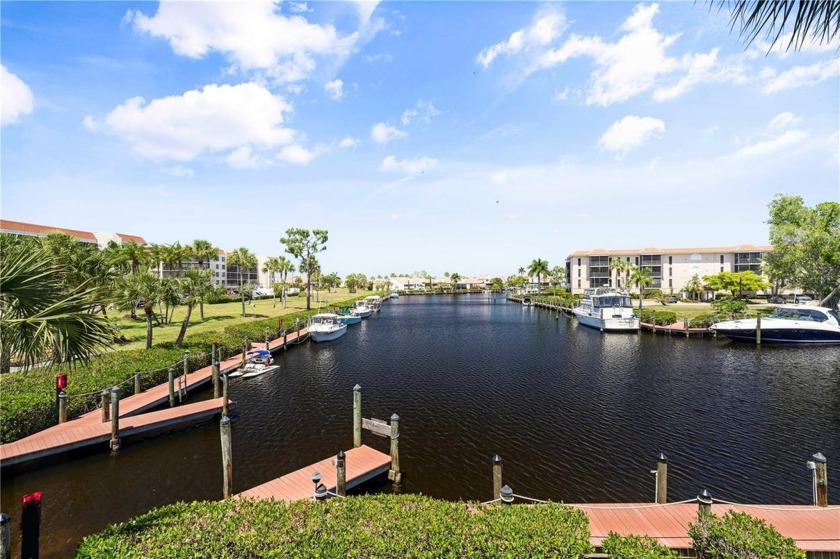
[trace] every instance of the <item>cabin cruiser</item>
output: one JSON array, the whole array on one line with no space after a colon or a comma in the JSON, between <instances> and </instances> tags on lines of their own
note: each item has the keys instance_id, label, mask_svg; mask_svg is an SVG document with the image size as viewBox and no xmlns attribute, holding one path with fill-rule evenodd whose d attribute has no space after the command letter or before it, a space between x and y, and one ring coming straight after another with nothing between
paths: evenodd
<instances>
[{"instance_id":1,"label":"cabin cruiser","mask_svg":"<svg viewBox=\"0 0 840 559\"><path fill-rule=\"evenodd\" d=\"M355 306L351 311L351 313L362 318L365 318L369 316L373 313L373 310L368 306L364 300L360 300L355 302Z\"/></svg>"},{"instance_id":2,"label":"cabin cruiser","mask_svg":"<svg viewBox=\"0 0 840 559\"><path fill-rule=\"evenodd\" d=\"M584 296L579 305L572 309L580 324L604 331L637 331L640 327L640 318L635 315L628 292L609 287L599 287L584 289Z\"/></svg>"},{"instance_id":3,"label":"cabin cruiser","mask_svg":"<svg viewBox=\"0 0 840 559\"><path fill-rule=\"evenodd\" d=\"M780 305L769 315L760 319L761 342L793 344L840 344L840 313L830 308L800 305ZM717 333L722 334L736 341L757 342L758 318L750 318L724 321L713 324L710 329Z\"/></svg>"},{"instance_id":4,"label":"cabin cruiser","mask_svg":"<svg viewBox=\"0 0 840 559\"><path fill-rule=\"evenodd\" d=\"M278 365L272 365L273 358L269 350L263 349L257 349L247 352L244 366L237 370L227 375L230 379L239 377L246 378L250 378L274 371L280 368Z\"/></svg>"},{"instance_id":5,"label":"cabin cruiser","mask_svg":"<svg viewBox=\"0 0 840 559\"><path fill-rule=\"evenodd\" d=\"M352 313L354 307L346 306L340 306L337 314L338 316L338 320L347 325L357 324L362 321L362 317Z\"/></svg>"},{"instance_id":6,"label":"cabin cruiser","mask_svg":"<svg viewBox=\"0 0 840 559\"><path fill-rule=\"evenodd\" d=\"M309 334L313 341L318 342L328 341L336 339L345 334L347 329L347 324L343 323L339 315L332 313L321 313L312 316L310 325L308 327Z\"/></svg>"},{"instance_id":7,"label":"cabin cruiser","mask_svg":"<svg viewBox=\"0 0 840 559\"><path fill-rule=\"evenodd\" d=\"M373 295L371 296L365 297L364 301L367 306L374 312L378 312L380 310L381 302L381 297Z\"/></svg>"}]
</instances>

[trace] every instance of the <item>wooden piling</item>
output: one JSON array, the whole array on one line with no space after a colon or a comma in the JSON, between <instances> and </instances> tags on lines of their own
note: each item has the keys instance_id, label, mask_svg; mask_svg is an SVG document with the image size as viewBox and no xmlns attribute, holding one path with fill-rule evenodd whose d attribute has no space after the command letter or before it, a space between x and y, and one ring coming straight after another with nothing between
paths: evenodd
<instances>
[{"instance_id":1,"label":"wooden piling","mask_svg":"<svg viewBox=\"0 0 840 559\"><path fill-rule=\"evenodd\" d=\"M690 324L689 320L686 316L683 321L684 328L685 332L685 336L688 338L690 334L689 326Z\"/></svg>"},{"instance_id":2,"label":"wooden piling","mask_svg":"<svg viewBox=\"0 0 840 559\"><path fill-rule=\"evenodd\" d=\"M503 459L497 454L492 457L493 471L493 500L499 499L502 487L503 471Z\"/></svg>"},{"instance_id":3,"label":"wooden piling","mask_svg":"<svg viewBox=\"0 0 840 559\"><path fill-rule=\"evenodd\" d=\"M134 394L140 394L141 390L140 372L138 369L136 372L135 370L134 381Z\"/></svg>"},{"instance_id":4,"label":"wooden piling","mask_svg":"<svg viewBox=\"0 0 840 559\"><path fill-rule=\"evenodd\" d=\"M100 394L101 408L101 422L105 423L109 422L110 418L110 394L107 390L103 390Z\"/></svg>"},{"instance_id":5,"label":"wooden piling","mask_svg":"<svg viewBox=\"0 0 840 559\"><path fill-rule=\"evenodd\" d=\"M223 407L222 412L223 416L227 417L229 414L229 378L225 374L222 380L223 385L222 390Z\"/></svg>"},{"instance_id":6,"label":"wooden piling","mask_svg":"<svg viewBox=\"0 0 840 559\"><path fill-rule=\"evenodd\" d=\"M241 357L241 367L244 368L246 364L246 343L243 343L241 347L242 348Z\"/></svg>"},{"instance_id":7,"label":"wooden piling","mask_svg":"<svg viewBox=\"0 0 840 559\"><path fill-rule=\"evenodd\" d=\"M346 496L346 456L344 451L339 451L336 460L336 494L342 497Z\"/></svg>"},{"instance_id":8,"label":"wooden piling","mask_svg":"<svg viewBox=\"0 0 840 559\"><path fill-rule=\"evenodd\" d=\"M269 330L266 326L265 331L265 349L268 350L269 350Z\"/></svg>"},{"instance_id":9,"label":"wooden piling","mask_svg":"<svg viewBox=\"0 0 840 559\"><path fill-rule=\"evenodd\" d=\"M179 379L179 388L178 393L179 399L179 403L183 402L187 395L187 381L189 370L189 350L186 350L184 354L183 363L183 375L181 379Z\"/></svg>"},{"instance_id":10,"label":"wooden piling","mask_svg":"<svg viewBox=\"0 0 840 559\"><path fill-rule=\"evenodd\" d=\"M814 460L816 468L815 470L816 480L816 505L822 507L828 507L828 491L827 468L827 462L825 456L819 452L811 456Z\"/></svg>"},{"instance_id":11,"label":"wooden piling","mask_svg":"<svg viewBox=\"0 0 840 559\"><path fill-rule=\"evenodd\" d=\"M353 432L354 448L357 448L361 446L362 414L361 386L357 384L353 388Z\"/></svg>"},{"instance_id":12,"label":"wooden piling","mask_svg":"<svg viewBox=\"0 0 840 559\"><path fill-rule=\"evenodd\" d=\"M223 498L227 499L231 497L233 489L233 479L232 448L230 419L227 415L223 415L220 422L220 426L223 468Z\"/></svg>"},{"instance_id":13,"label":"wooden piling","mask_svg":"<svg viewBox=\"0 0 840 559\"><path fill-rule=\"evenodd\" d=\"M174 380L175 376L173 367L168 370L168 379L169 401L169 406L174 408L175 403L175 399Z\"/></svg>"},{"instance_id":14,"label":"wooden piling","mask_svg":"<svg viewBox=\"0 0 840 559\"><path fill-rule=\"evenodd\" d=\"M114 386L111 390L111 434L110 447L112 451L116 451L120 449L119 428L119 394L120 390L118 386Z\"/></svg>"},{"instance_id":15,"label":"wooden piling","mask_svg":"<svg viewBox=\"0 0 840 559\"><path fill-rule=\"evenodd\" d=\"M35 492L23 496L22 503L21 520L20 524L21 528L21 559L38 559L40 550L41 501L42 499L42 492Z\"/></svg>"},{"instance_id":16,"label":"wooden piling","mask_svg":"<svg viewBox=\"0 0 840 559\"><path fill-rule=\"evenodd\" d=\"M390 480L398 484L401 482L401 476L399 460L399 440L400 432L399 427L400 417L395 413L390 417L391 435L391 443L390 447L391 465L388 476Z\"/></svg>"},{"instance_id":17,"label":"wooden piling","mask_svg":"<svg viewBox=\"0 0 840 559\"><path fill-rule=\"evenodd\" d=\"M760 345L761 343L761 314L760 311L757 315L756 324L756 345Z\"/></svg>"},{"instance_id":18,"label":"wooden piling","mask_svg":"<svg viewBox=\"0 0 840 559\"><path fill-rule=\"evenodd\" d=\"M11 559L11 540L10 517L7 513L0 513L0 559Z\"/></svg>"},{"instance_id":19,"label":"wooden piling","mask_svg":"<svg viewBox=\"0 0 840 559\"><path fill-rule=\"evenodd\" d=\"M219 361L214 358L212 362L212 373L211 371L212 378L214 398L220 397L221 386L220 385L220 368Z\"/></svg>"},{"instance_id":20,"label":"wooden piling","mask_svg":"<svg viewBox=\"0 0 840 559\"><path fill-rule=\"evenodd\" d=\"M702 519L706 515L710 515L713 501L712 497L710 493L706 488L697 496L698 506L698 518Z\"/></svg>"},{"instance_id":21,"label":"wooden piling","mask_svg":"<svg viewBox=\"0 0 840 559\"><path fill-rule=\"evenodd\" d=\"M59 418L58 420L59 424L65 423L67 420L67 393L62 389L59 393Z\"/></svg>"},{"instance_id":22,"label":"wooden piling","mask_svg":"<svg viewBox=\"0 0 840 559\"><path fill-rule=\"evenodd\" d=\"M667 456L660 452L657 463L656 476L656 503L661 504L667 503L667 490L668 485L667 480Z\"/></svg>"}]
</instances>

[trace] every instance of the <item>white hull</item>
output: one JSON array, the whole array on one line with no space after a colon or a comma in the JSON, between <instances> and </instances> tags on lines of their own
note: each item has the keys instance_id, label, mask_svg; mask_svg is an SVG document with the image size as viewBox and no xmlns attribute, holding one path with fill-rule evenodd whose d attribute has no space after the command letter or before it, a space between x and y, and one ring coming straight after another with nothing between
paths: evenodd
<instances>
[{"instance_id":1,"label":"white hull","mask_svg":"<svg viewBox=\"0 0 840 559\"><path fill-rule=\"evenodd\" d=\"M267 373L272 372L279 369L279 366L261 366L250 369L246 368L245 372L241 374L241 378L252 378Z\"/></svg>"},{"instance_id":2,"label":"white hull","mask_svg":"<svg viewBox=\"0 0 840 559\"><path fill-rule=\"evenodd\" d=\"M637 317L603 318L596 316L592 316L581 311L576 308L573 311L580 324L590 327L605 331L637 331L640 327L640 321Z\"/></svg>"},{"instance_id":3,"label":"white hull","mask_svg":"<svg viewBox=\"0 0 840 559\"><path fill-rule=\"evenodd\" d=\"M328 330L313 329L315 325L309 328L309 333L313 341L318 342L322 342L334 340L345 334L347 330L347 324L341 324L336 328L332 328Z\"/></svg>"}]
</instances>

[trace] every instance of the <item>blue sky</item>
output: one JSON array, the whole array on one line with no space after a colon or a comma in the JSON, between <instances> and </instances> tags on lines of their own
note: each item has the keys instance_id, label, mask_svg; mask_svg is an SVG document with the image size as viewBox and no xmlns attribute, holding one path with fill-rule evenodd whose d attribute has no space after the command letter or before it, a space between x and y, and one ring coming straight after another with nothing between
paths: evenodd
<instances>
[{"instance_id":1,"label":"blue sky","mask_svg":"<svg viewBox=\"0 0 840 559\"><path fill-rule=\"evenodd\" d=\"M840 198L840 62L837 45L807 45L800 53L771 49L761 39L748 47L729 26L728 14L695 2L465 2L385 3L291 2L2 2L2 217L8 219L87 230L132 233L161 244L205 238L228 251L243 245L261 256L283 254L279 241L288 227L328 229L330 240L320 258L325 272L378 274L413 272L508 275L537 257L559 266L575 249L712 246L767 243L767 205L776 193L800 194L809 205Z\"/></svg>"}]
</instances>

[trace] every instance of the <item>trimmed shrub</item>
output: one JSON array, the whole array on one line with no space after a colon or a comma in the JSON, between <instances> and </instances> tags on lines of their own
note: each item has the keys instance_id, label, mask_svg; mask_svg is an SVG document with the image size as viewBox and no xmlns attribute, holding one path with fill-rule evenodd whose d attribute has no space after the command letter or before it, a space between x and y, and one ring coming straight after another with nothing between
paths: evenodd
<instances>
[{"instance_id":1,"label":"trimmed shrub","mask_svg":"<svg viewBox=\"0 0 840 559\"><path fill-rule=\"evenodd\" d=\"M602 544L603 552L609 555L611 559L679 559L679 554L678 552L660 544L656 539L649 536L628 535L622 536L614 532L610 532Z\"/></svg>"},{"instance_id":2,"label":"trimmed shrub","mask_svg":"<svg viewBox=\"0 0 840 559\"><path fill-rule=\"evenodd\" d=\"M793 539L783 536L771 525L766 524L765 520L729 510L721 517L711 514L703 515L697 524L691 523L688 534L693 540L693 547L699 559L805 559L806 555L804 551L798 549Z\"/></svg>"},{"instance_id":3,"label":"trimmed shrub","mask_svg":"<svg viewBox=\"0 0 840 559\"><path fill-rule=\"evenodd\" d=\"M709 313L705 313L696 316L690 320L689 325L692 328L707 328L713 324L715 320L715 315Z\"/></svg>"}]
</instances>

